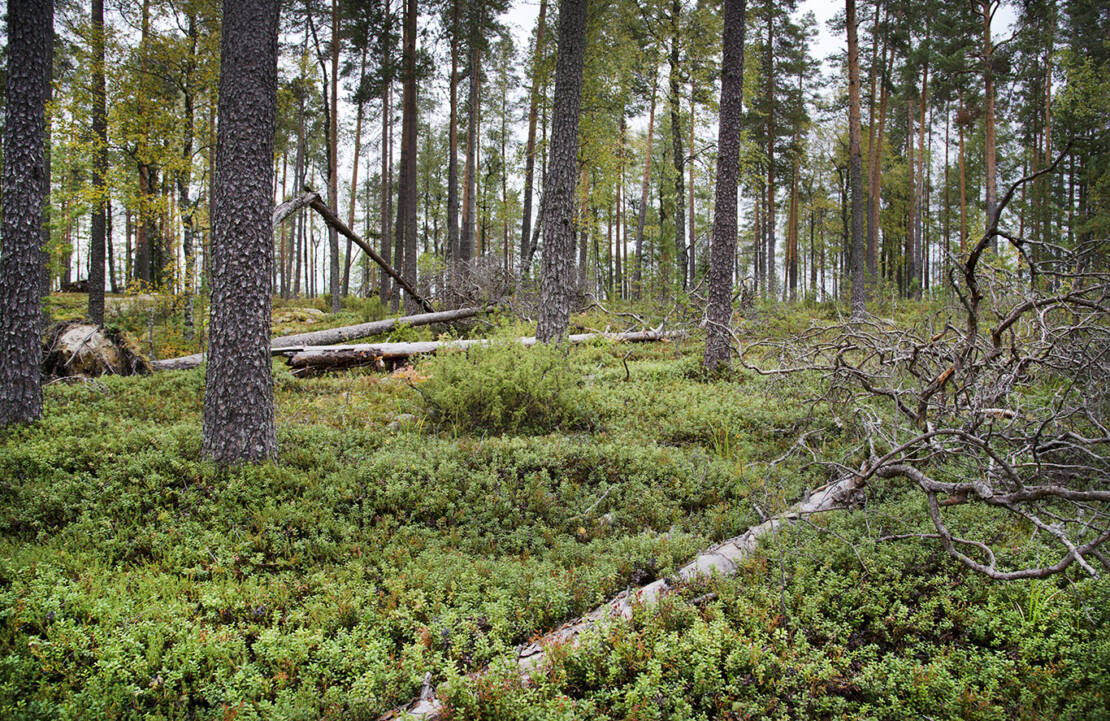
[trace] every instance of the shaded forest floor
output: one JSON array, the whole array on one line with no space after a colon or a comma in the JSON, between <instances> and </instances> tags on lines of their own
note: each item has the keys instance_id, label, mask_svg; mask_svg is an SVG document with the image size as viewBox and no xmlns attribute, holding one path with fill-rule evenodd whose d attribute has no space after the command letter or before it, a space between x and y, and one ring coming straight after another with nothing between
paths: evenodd
<instances>
[{"instance_id":1,"label":"shaded forest floor","mask_svg":"<svg viewBox=\"0 0 1110 721\"><path fill-rule=\"evenodd\" d=\"M878 543L884 534L927 530L924 501L897 482L873 481L863 509L829 514L776 535L735 577L691 584L633 619L597 630L524 688L512 669L513 647L599 605L617 592L671 573L711 542L735 535L829 479L828 471L789 451L800 433L820 428L826 454L839 458L854 442L812 377L767 378L744 370L710 381L697 372L704 338L697 334L674 342L623 345L601 342L556 352L499 348L426 360L392 374L363 370L301 380L274 362L280 461L221 474L199 459L204 369L48 387L43 421L0 435L0 718L371 719L417 695L429 671L456 719L535 719L907 719L1110 718L1110 583L1070 574L1045 581L991 582L969 573L928 542ZM797 306L756 311L740 327L744 339L780 337L834 316L829 308ZM152 324L157 309L118 312L112 322L150 340L160 358L191 351L169 309ZM373 320L383 310L366 302L333 319L290 309L275 334ZM471 332L506 338L533 332L522 322L498 319ZM80 311L83 296L53 298L54 316ZM430 329L401 329L392 339L432 338ZM1027 530L1000 526L998 534L1025 545ZM589 329L613 320L599 314L573 319ZM476 680L463 677L492 663L493 671Z\"/></svg>"}]
</instances>

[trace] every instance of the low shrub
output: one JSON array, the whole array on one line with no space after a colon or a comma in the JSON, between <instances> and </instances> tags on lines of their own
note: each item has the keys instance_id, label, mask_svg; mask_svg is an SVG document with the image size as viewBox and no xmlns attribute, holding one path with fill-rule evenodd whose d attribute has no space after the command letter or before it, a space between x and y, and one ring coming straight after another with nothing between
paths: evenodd
<instances>
[{"instance_id":1,"label":"low shrub","mask_svg":"<svg viewBox=\"0 0 1110 721\"><path fill-rule=\"evenodd\" d=\"M421 369L430 379L418 389L430 420L442 428L481 435L512 433L541 434L557 429L583 428L591 426L592 414L587 393L581 387L580 378L563 349L540 345L528 347L515 343L498 344L470 348L465 352L444 353L424 363Z\"/></svg>"}]
</instances>

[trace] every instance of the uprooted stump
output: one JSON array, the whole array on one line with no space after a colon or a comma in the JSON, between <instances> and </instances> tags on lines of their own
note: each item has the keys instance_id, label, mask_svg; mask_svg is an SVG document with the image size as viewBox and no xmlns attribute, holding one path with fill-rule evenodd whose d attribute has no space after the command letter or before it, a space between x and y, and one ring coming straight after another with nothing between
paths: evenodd
<instances>
[{"instance_id":1,"label":"uprooted stump","mask_svg":"<svg viewBox=\"0 0 1110 721\"><path fill-rule=\"evenodd\" d=\"M147 374L151 370L148 361L144 358L135 344L120 330L107 328L82 321L64 321L56 324L49 329L44 338L43 376L49 379L72 377L95 377L108 374L121 375Z\"/></svg>"}]
</instances>

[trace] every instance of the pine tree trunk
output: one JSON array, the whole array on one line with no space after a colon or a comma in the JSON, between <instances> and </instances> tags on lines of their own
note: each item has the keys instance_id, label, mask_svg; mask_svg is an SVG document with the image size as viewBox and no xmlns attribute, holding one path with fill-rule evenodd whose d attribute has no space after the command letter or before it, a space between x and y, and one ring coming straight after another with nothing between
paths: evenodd
<instances>
[{"instance_id":1,"label":"pine tree trunk","mask_svg":"<svg viewBox=\"0 0 1110 721\"><path fill-rule=\"evenodd\" d=\"M775 73L773 45L774 10L769 8L767 20L767 33L764 64L766 75L766 129L767 143L766 152L767 174L766 192L767 198L767 209L764 227L766 236L764 275L766 292L769 297L774 297L777 291L777 283L775 255L776 250L775 173L774 139L776 130L774 101Z\"/></svg>"},{"instance_id":2,"label":"pine tree trunk","mask_svg":"<svg viewBox=\"0 0 1110 721\"><path fill-rule=\"evenodd\" d=\"M463 214L460 238L460 259L467 262L476 255L475 241L477 189L477 146L479 142L478 131L480 64L480 50L475 37L477 30L472 28L468 101L468 124L466 144L466 161L464 173Z\"/></svg>"},{"instance_id":3,"label":"pine tree trunk","mask_svg":"<svg viewBox=\"0 0 1110 721\"><path fill-rule=\"evenodd\" d=\"M355 209L357 198L358 174L359 159L361 152L362 129L364 114L364 104L360 99L357 105L355 135L354 158L352 164L352 175L348 219L348 227L354 228ZM350 287L350 273L352 262L352 241L348 238L346 245L345 260L342 287L342 293L345 298L349 295ZM364 46L361 51L360 62L360 78L365 75L366 65L366 47Z\"/></svg>"},{"instance_id":4,"label":"pine tree trunk","mask_svg":"<svg viewBox=\"0 0 1110 721\"><path fill-rule=\"evenodd\" d=\"M202 453L223 466L272 458L276 455L273 394L270 354L270 306L269 279L272 260L272 196L273 150L276 104L279 0L224 0L220 59L219 118L213 198L212 281L210 343L204 403Z\"/></svg>"},{"instance_id":5,"label":"pine tree trunk","mask_svg":"<svg viewBox=\"0 0 1110 721\"><path fill-rule=\"evenodd\" d=\"M991 228L997 205L996 121L995 114L995 86L993 69L994 47L991 35L991 20L1000 0L981 0L980 6L983 23L983 44L981 52L983 67L984 93L984 134L985 195L986 227ZM996 234L991 241L991 248L997 252L998 239Z\"/></svg>"},{"instance_id":6,"label":"pine tree trunk","mask_svg":"<svg viewBox=\"0 0 1110 721\"><path fill-rule=\"evenodd\" d=\"M560 0L554 114L551 137L550 163L544 188L543 230L544 246L542 261L541 298L537 336L543 343L558 340L566 334L573 292L574 274L574 239L573 216L577 162L579 114L586 33L586 18L587 0Z\"/></svg>"},{"instance_id":7,"label":"pine tree trunk","mask_svg":"<svg viewBox=\"0 0 1110 721\"><path fill-rule=\"evenodd\" d=\"M95 194L90 232L90 258L88 290L88 317L94 324L103 325L104 319L106 217L104 195L106 190L107 156L106 93L104 35L104 11L103 0L92 0L91 6L92 80L92 123L93 143L92 184Z\"/></svg>"},{"instance_id":8,"label":"pine tree trunk","mask_svg":"<svg viewBox=\"0 0 1110 721\"><path fill-rule=\"evenodd\" d=\"M707 338L703 364L707 371L713 372L728 366L731 352L732 274L736 250L737 224L737 198L739 146L743 108L743 64L746 0L724 0L724 19L716 185L709 274L709 299L707 313Z\"/></svg>"},{"instance_id":9,"label":"pine tree trunk","mask_svg":"<svg viewBox=\"0 0 1110 721\"><path fill-rule=\"evenodd\" d=\"M53 3L48 0L9 0L7 6L7 30L8 58L2 169L2 224L0 228L0 342L0 427L37 420L42 412L41 363L41 294L43 205L49 181L45 172L45 112L53 42Z\"/></svg>"},{"instance_id":10,"label":"pine tree trunk","mask_svg":"<svg viewBox=\"0 0 1110 721\"><path fill-rule=\"evenodd\" d=\"M676 259L680 288L687 290L687 251L685 235L685 215L684 164L685 158L680 113L680 90L679 67L680 58L678 48L679 20L681 9L680 0L672 0L671 15L671 42L669 56L669 104L671 123L673 166L675 171L674 190Z\"/></svg>"},{"instance_id":11,"label":"pine tree trunk","mask_svg":"<svg viewBox=\"0 0 1110 721\"><path fill-rule=\"evenodd\" d=\"M849 177L851 200L851 313L854 318L862 317L866 312L865 269L865 250L863 232L862 173L860 109L859 52L857 34L856 0L846 0L849 82Z\"/></svg>"},{"instance_id":12,"label":"pine tree trunk","mask_svg":"<svg viewBox=\"0 0 1110 721\"><path fill-rule=\"evenodd\" d=\"M533 195L536 135L539 99L539 87L538 78L540 62L543 56L543 43L545 32L545 20L548 0L541 0L537 22L536 39L532 62L532 86L530 92L530 99L528 121L528 132L525 151L525 169L521 242L522 276L528 271L522 265L532 257L529 246L532 223L532 199Z\"/></svg>"},{"instance_id":13,"label":"pine tree trunk","mask_svg":"<svg viewBox=\"0 0 1110 721\"><path fill-rule=\"evenodd\" d=\"M635 242L636 256L636 265L633 276L633 297L638 301L641 297L643 270L643 245L649 190L652 153L652 146L655 116L658 73L656 69L653 73L653 80L649 112L649 118L643 176L641 188L641 199L638 213L636 238Z\"/></svg>"},{"instance_id":14,"label":"pine tree trunk","mask_svg":"<svg viewBox=\"0 0 1110 721\"><path fill-rule=\"evenodd\" d=\"M195 66L197 35L195 14L190 13L188 20L188 35L190 43L190 51L184 91L184 120L182 153L181 157L182 165L177 174L178 193L183 235L182 247L184 258L184 333L186 338L192 338L194 327L195 264L195 232L194 203L190 197L190 187L192 176L194 133L194 106L192 73Z\"/></svg>"},{"instance_id":15,"label":"pine tree trunk","mask_svg":"<svg viewBox=\"0 0 1110 721\"><path fill-rule=\"evenodd\" d=\"M417 5L416 0L405 0L404 16L402 125L403 133L401 180L401 204L404 209L404 252L403 263L398 267L409 286L415 287L417 283L417 106L416 89L417 82L416 63L416 33ZM404 309L411 314L420 310L420 303L409 294L405 292Z\"/></svg>"},{"instance_id":16,"label":"pine tree trunk","mask_svg":"<svg viewBox=\"0 0 1110 721\"><path fill-rule=\"evenodd\" d=\"M332 0L331 13L332 17L331 63L328 147L328 198L329 206L334 209L338 208L338 75L339 69L338 65L340 38L340 16L337 0ZM333 228L328 231L329 251L329 276L328 289L331 295L330 309L332 313L338 313L341 307L340 266L340 255L338 234Z\"/></svg>"},{"instance_id":17,"label":"pine tree trunk","mask_svg":"<svg viewBox=\"0 0 1110 721\"><path fill-rule=\"evenodd\" d=\"M459 245L458 155L458 37L459 32L458 19L458 8L459 0L452 0L452 22L450 46L451 58L451 69L449 91L449 131L447 209L447 241L446 256L453 261L458 259L460 250Z\"/></svg>"}]
</instances>

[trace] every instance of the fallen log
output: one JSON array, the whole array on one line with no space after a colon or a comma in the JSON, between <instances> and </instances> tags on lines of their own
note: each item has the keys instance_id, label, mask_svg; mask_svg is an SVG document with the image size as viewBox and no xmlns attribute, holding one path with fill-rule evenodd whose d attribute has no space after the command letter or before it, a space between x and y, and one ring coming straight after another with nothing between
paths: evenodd
<instances>
[{"instance_id":1,"label":"fallen log","mask_svg":"<svg viewBox=\"0 0 1110 721\"><path fill-rule=\"evenodd\" d=\"M400 325L418 326L466 319L484 312L487 308L474 307L386 319L356 325L282 336L272 339L271 344L272 351L286 348L339 343L348 340L367 337L387 332ZM204 361L205 354L199 353L177 358L154 361L150 364L154 370L185 370L197 367Z\"/></svg>"},{"instance_id":2,"label":"fallen log","mask_svg":"<svg viewBox=\"0 0 1110 721\"><path fill-rule=\"evenodd\" d=\"M448 349L460 350L490 343L489 339L469 339L467 340L408 342L364 344L288 347L279 349L275 348L274 353L288 356L288 363L294 370L294 375L301 376L374 364L384 361L398 361L418 355L429 354ZM566 336L569 343L580 343L602 338L626 342L646 342L663 340L666 336L662 331L640 331L623 333L589 333ZM516 341L526 346L536 345L537 340L534 336L520 338Z\"/></svg>"},{"instance_id":3,"label":"fallen log","mask_svg":"<svg viewBox=\"0 0 1110 721\"><path fill-rule=\"evenodd\" d=\"M300 196L289 200L277 206L272 215L272 224L275 228L296 211L306 206L310 207L322 217L326 224L355 243L388 275L429 313L434 312L432 304L421 296L400 273L395 270L374 248L345 224L324 201L317 193L309 190Z\"/></svg>"},{"instance_id":4,"label":"fallen log","mask_svg":"<svg viewBox=\"0 0 1110 721\"><path fill-rule=\"evenodd\" d=\"M664 595L676 589L680 583L712 575L731 576L738 571L742 563L758 549L760 539L777 531L780 526L811 514L850 507L864 485L863 478L854 474L807 493L804 500L760 524L749 528L742 534L710 547L702 552L673 576L657 580L637 589L627 590L585 615L517 649L517 665L521 677L526 683L531 673L547 664L549 647L567 645L575 646L583 632L608 619L631 619L634 607L654 604ZM380 717L379 721L403 718L436 721L442 717L445 709L427 682L421 697Z\"/></svg>"}]
</instances>

